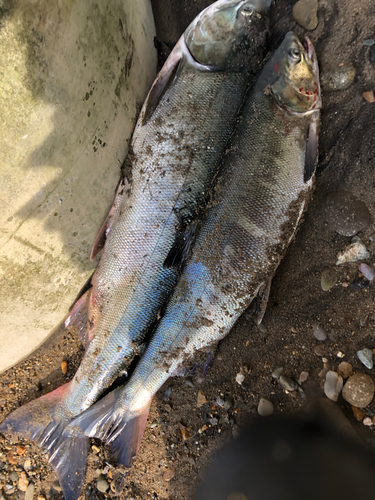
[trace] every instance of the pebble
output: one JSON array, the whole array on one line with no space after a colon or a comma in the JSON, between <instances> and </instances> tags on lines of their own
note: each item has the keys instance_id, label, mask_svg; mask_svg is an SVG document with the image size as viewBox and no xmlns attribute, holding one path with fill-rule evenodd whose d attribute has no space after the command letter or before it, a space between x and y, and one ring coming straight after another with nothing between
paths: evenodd
<instances>
[{"instance_id":1,"label":"pebble","mask_svg":"<svg viewBox=\"0 0 375 500\"><path fill-rule=\"evenodd\" d=\"M232 398L230 397L229 397L225 399L224 403L224 407L227 411L228 410L233 406L234 402Z\"/></svg>"},{"instance_id":2,"label":"pebble","mask_svg":"<svg viewBox=\"0 0 375 500\"><path fill-rule=\"evenodd\" d=\"M197 400L197 407L199 408L204 405L207 401L207 400L206 396L201 392L203 391L198 391Z\"/></svg>"},{"instance_id":3,"label":"pebble","mask_svg":"<svg viewBox=\"0 0 375 500\"><path fill-rule=\"evenodd\" d=\"M243 374L243 373L239 372L241 373L237 373L236 378L235 377L236 382L240 385L242 384L245 378Z\"/></svg>"},{"instance_id":4,"label":"pebble","mask_svg":"<svg viewBox=\"0 0 375 500\"><path fill-rule=\"evenodd\" d=\"M109 484L105 478L105 477L101 475L98 479L97 482L97 488L100 492L104 493L108 490L109 486Z\"/></svg>"},{"instance_id":5,"label":"pebble","mask_svg":"<svg viewBox=\"0 0 375 500\"><path fill-rule=\"evenodd\" d=\"M26 447L22 445L17 445L16 450L18 455L23 455L25 453L26 449Z\"/></svg>"},{"instance_id":6,"label":"pebble","mask_svg":"<svg viewBox=\"0 0 375 500\"><path fill-rule=\"evenodd\" d=\"M164 406L164 410L168 413L170 413L172 409L172 408L169 404L165 404Z\"/></svg>"},{"instance_id":7,"label":"pebble","mask_svg":"<svg viewBox=\"0 0 375 500\"><path fill-rule=\"evenodd\" d=\"M325 331L319 325L315 324L313 327L313 332L316 339L320 341L324 341L327 339L327 335Z\"/></svg>"},{"instance_id":8,"label":"pebble","mask_svg":"<svg viewBox=\"0 0 375 500\"><path fill-rule=\"evenodd\" d=\"M278 367L280 368L275 369L272 374L272 377L276 379L279 379L282 374L284 370L284 368L282 367Z\"/></svg>"},{"instance_id":9,"label":"pebble","mask_svg":"<svg viewBox=\"0 0 375 500\"><path fill-rule=\"evenodd\" d=\"M224 399L223 400L221 396L218 396L216 400L216 404L221 407L224 407L225 402Z\"/></svg>"},{"instance_id":10,"label":"pebble","mask_svg":"<svg viewBox=\"0 0 375 500\"><path fill-rule=\"evenodd\" d=\"M323 291L327 291L334 287L336 285L337 281L337 276L334 270L329 269L324 271L323 272L321 276L321 287Z\"/></svg>"},{"instance_id":11,"label":"pebble","mask_svg":"<svg viewBox=\"0 0 375 500\"><path fill-rule=\"evenodd\" d=\"M191 378L187 378L185 381L186 385L191 388L194 388L194 384L192 379Z\"/></svg>"},{"instance_id":12,"label":"pebble","mask_svg":"<svg viewBox=\"0 0 375 500\"><path fill-rule=\"evenodd\" d=\"M353 374L353 369L351 364L345 361L344 361L340 363L338 367L338 371L339 375L341 375L343 379L347 379L349 377Z\"/></svg>"},{"instance_id":13,"label":"pebble","mask_svg":"<svg viewBox=\"0 0 375 500\"><path fill-rule=\"evenodd\" d=\"M22 491L26 491L29 484L28 478L25 472L23 471L20 476L18 483L18 489Z\"/></svg>"},{"instance_id":14,"label":"pebble","mask_svg":"<svg viewBox=\"0 0 375 500\"><path fill-rule=\"evenodd\" d=\"M117 471L114 475L113 480L111 483L110 488L111 486L111 491L116 495L120 495L123 491L125 487L125 478L123 474L121 472Z\"/></svg>"},{"instance_id":15,"label":"pebble","mask_svg":"<svg viewBox=\"0 0 375 500\"><path fill-rule=\"evenodd\" d=\"M172 466L172 468L168 469L165 471L163 476L165 481L169 481L168 482L175 476L175 470Z\"/></svg>"},{"instance_id":16,"label":"pebble","mask_svg":"<svg viewBox=\"0 0 375 500\"><path fill-rule=\"evenodd\" d=\"M356 419L360 422L362 422L364 418L365 414L364 413L361 409L354 407L356 406L351 406L353 413Z\"/></svg>"},{"instance_id":17,"label":"pebble","mask_svg":"<svg viewBox=\"0 0 375 500\"><path fill-rule=\"evenodd\" d=\"M96 445L92 445L92 447L91 447L93 452L97 454L99 454L100 450L100 448Z\"/></svg>"},{"instance_id":18,"label":"pebble","mask_svg":"<svg viewBox=\"0 0 375 500\"><path fill-rule=\"evenodd\" d=\"M367 280L372 281L373 281L375 277L375 273L373 269L367 264L365 263L363 263L359 265L359 270L364 276Z\"/></svg>"},{"instance_id":19,"label":"pebble","mask_svg":"<svg viewBox=\"0 0 375 500\"><path fill-rule=\"evenodd\" d=\"M318 23L317 13L318 9L318 0L299 0L294 4L292 13L295 20L304 28L308 30L313 30L317 27Z\"/></svg>"},{"instance_id":20,"label":"pebble","mask_svg":"<svg viewBox=\"0 0 375 500\"><path fill-rule=\"evenodd\" d=\"M158 424L156 420L154 420L151 424L150 426L151 428L152 429L156 427L157 427Z\"/></svg>"},{"instance_id":21,"label":"pebble","mask_svg":"<svg viewBox=\"0 0 375 500\"><path fill-rule=\"evenodd\" d=\"M307 381L309 377L309 373L308 371L304 371L300 373L299 380L300 384L301 384Z\"/></svg>"},{"instance_id":22,"label":"pebble","mask_svg":"<svg viewBox=\"0 0 375 500\"><path fill-rule=\"evenodd\" d=\"M34 492L35 488L33 483L29 483L29 484L26 490L25 496L25 500L32 500L34 495Z\"/></svg>"},{"instance_id":23,"label":"pebble","mask_svg":"<svg viewBox=\"0 0 375 500\"><path fill-rule=\"evenodd\" d=\"M258 409L257 407L258 414L265 417L271 415L274 411L274 407L272 403L268 400L264 398L259 399Z\"/></svg>"},{"instance_id":24,"label":"pebble","mask_svg":"<svg viewBox=\"0 0 375 500\"><path fill-rule=\"evenodd\" d=\"M356 74L356 70L352 63L348 63L324 69L323 70L321 80L321 84L323 89L327 91L335 91L346 90L351 86L354 81Z\"/></svg>"},{"instance_id":25,"label":"pebble","mask_svg":"<svg viewBox=\"0 0 375 500\"><path fill-rule=\"evenodd\" d=\"M66 362L65 360L61 362L61 369L63 374L66 375L66 374L68 370L68 365L67 360Z\"/></svg>"},{"instance_id":26,"label":"pebble","mask_svg":"<svg viewBox=\"0 0 375 500\"><path fill-rule=\"evenodd\" d=\"M363 41L363 45L366 46L371 46L375 44L375 40L373 39L367 39Z\"/></svg>"},{"instance_id":27,"label":"pebble","mask_svg":"<svg viewBox=\"0 0 375 500\"><path fill-rule=\"evenodd\" d=\"M44 496L42 495L38 495L37 500L46 500Z\"/></svg>"},{"instance_id":28,"label":"pebble","mask_svg":"<svg viewBox=\"0 0 375 500\"><path fill-rule=\"evenodd\" d=\"M371 418L369 417L365 417L363 420L363 424L366 426L373 426L374 424Z\"/></svg>"},{"instance_id":29,"label":"pebble","mask_svg":"<svg viewBox=\"0 0 375 500\"><path fill-rule=\"evenodd\" d=\"M11 451L8 451L7 456L8 461L12 464L17 464L18 460L18 459L13 450L9 450Z\"/></svg>"},{"instance_id":30,"label":"pebble","mask_svg":"<svg viewBox=\"0 0 375 500\"><path fill-rule=\"evenodd\" d=\"M363 408L370 404L374 396L375 389L373 380L369 375L362 373L356 373L349 378L344 386L342 393L344 399L353 406L360 408Z\"/></svg>"},{"instance_id":31,"label":"pebble","mask_svg":"<svg viewBox=\"0 0 375 500\"><path fill-rule=\"evenodd\" d=\"M373 91L364 91L362 95L365 100L370 103L371 103L375 102L375 97Z\"/></svg>"},{"instance_id":32,"label":"pebble","mask_svg":"<svg viewBox=\"0 0 375 500\"><path fill-rule=\"evenodd\" d=\"M13 482L17 481L18 477L18 476L17 472L13 471L12 471L9 476L12 482L13 480Z\"/></svg>"},{"instance_id":33,"label":"pebble","mask_svg":"<svg viewBox=\"0 0 375 500\"><path fill-rule=\"evenodd\" d=\"M283 375L281 375L279 379L279 382L281 386L289 391L293 391L297 389L298 387L297 383L291 378Z\"/></svg>"},{"instance_id":34,"label":"pebble","mask_svg":"<svg viewBox=\"0 0 375 500\"><path fill-rule=\"evenodd\" d=\"M323 345L321 344L314 347L314 353L318 356L324 356L326 351L326 347Z\"/></svg>"},{"instance_id":35,"label":"pebble","mask_svg":"<svg viewBox=\"0 0 375 500\"><path fill-rule=\"evenodd\" d=\"M327 397L332 401L337 402L340 393L343 387L343 378L337 373L333 371L328 371L326 375L324 386L324 392Z\"/></svg>"},{"instance_id":36,"label":"pebble","mask_svg":"<svg viewBox=\"0 0 375 500\"><path fill-rule=\"evenodd\" d=\"M358 237L354 237L351 244L344 249L344 251L338 253L337 258L336 265L344 264L350 262L355 262L361 260L365 260L370 258L370 255L362 241Z\"/></svg>"},{"instance_id":37,"label":"pebble","mask_svg":"<svg viewBox=\"0 0 375 500\"><path fill-rule=\"evenodd\" d=\"M210 419L210 423L213 427L214 426L218 424L218 419L215 417L214 417Z\"/></svg>"},{"instance_id":38,"label":"pebble","mask_svg":"<svg viewBox=\"0 0 375 500\"><path fill-rule=\"evenodd\" d=\"M373 353L372 349L366 348L363 349L356 352L358 358L366 368L371 369L373 368Z\"/></svg>"},{"instance_id":39,"label":"pebble","mask_svg":"<svg viewBox=\"0 0 375 500\"><path fill-rule=\"evenodd\" d=\"M325 199L324 206L324 211L326 220L333 230L343 236L354 236L360 231L364 230L371 225L372 221L371 214L366 204L361 200L348 191L344 190L339 190L328 194Z\"/></svg>"}]
</instances>

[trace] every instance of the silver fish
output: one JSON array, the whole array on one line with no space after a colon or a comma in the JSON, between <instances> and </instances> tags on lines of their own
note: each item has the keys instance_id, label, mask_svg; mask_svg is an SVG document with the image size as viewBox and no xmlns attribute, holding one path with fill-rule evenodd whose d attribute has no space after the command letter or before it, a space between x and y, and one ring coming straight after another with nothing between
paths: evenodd
<instances>
[{"instance_id":1,"label":"silver fish","mask_svg":"<svg viewBox=\"0 0 375 500\"><path fill-rule=\"evenodd\" d=\"M193 220L205 197L235 123L238 110L244 98L252 73L260 63L269 20L268 9L272 0L219 0L201 13L188 28L172 52L153 85L142 109L133 135L129 159L133 175L131 188L122 180L109 216L94 245L93 256L106 240L100 263L93 277L91 291L78 301L66 323L73 324L80 321L87 351L75 376L71 382L13 412L0 426L1 432L10 432L30 438L49 451L51 464L59 478L66 500L78 497L83 482L87 453L87 438L60 438L68 422L95 402L105 388L109 387L120 371L126 369L155 319L159 309L175 286L178 276L179 246L184 227Z\"/></svg>"},{"instance_id":2,"label":"silver fish","mask_svg":"<svg viewBox=\"0 0 375 500\"><path fill-rule=\"evenodd\" d=\"M143 356L127 384L113 391L73 421L67 431L98 437L108 443L119 462L129 465L139 446L151 399L168 378L177 372L198 350L217 342L226 335L243 312L260 293L267 302L269 284L296 230L312 190L317 154L317 131L321 104L318 65L312 43L307 38L303 46L293 33L288 33L281 45L262 70L244 105L243 114L230 143L230 149L224 160L213 195L213 202L204 219L191 255L164 314Z\"/></svg>"}]
</instances>

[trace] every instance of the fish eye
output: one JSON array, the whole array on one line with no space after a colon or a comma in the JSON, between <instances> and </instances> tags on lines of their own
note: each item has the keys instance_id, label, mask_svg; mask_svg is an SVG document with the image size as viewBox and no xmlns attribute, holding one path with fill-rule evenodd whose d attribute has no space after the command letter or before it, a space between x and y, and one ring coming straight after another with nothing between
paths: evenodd
<instances>
[{"instance_id":1,"label":"fish eye","mask_svg":"<svg viewBox=\"0 0 375 500\"><path fill-rule=\"evenodd\" d=\"M253 8L249 6L246 6L241 9L241 13L243 16L248 18L252 16L254 12L254 10Z\"/></svg>"},{"instance_id":2,"label":"fish eye","mask_svg":"<svg viewBox=\"0 0 375 500\"><path fill-rule=\"evenodd\" d=\"M301 58L301 54L299 49L296 47L292 47L291 49L290 47L288 54L291 59L295 62L300 62Z\"/></svg>"}]
</instances>

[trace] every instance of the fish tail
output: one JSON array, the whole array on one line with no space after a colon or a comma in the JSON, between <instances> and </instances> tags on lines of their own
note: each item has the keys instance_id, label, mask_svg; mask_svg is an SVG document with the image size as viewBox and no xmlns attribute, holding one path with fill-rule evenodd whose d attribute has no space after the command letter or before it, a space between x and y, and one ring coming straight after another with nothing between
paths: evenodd
<instances>
[{"instance_id":1,"label":"fish tail","mask_svg":"<svg viewBox=\"0 0 375 500\"><path fill-rule=\"evenodd\" d=\"M118 407L116 404L122 388L117 388L111 392L87 410L74 419L66 429L65 434L76 436L83 435L89 437L94 437L99 439L106 443L109 447L112 460L117 464L121 464L126 467L130 467L133 459L138 452L146 425L151 401L146 405L142 411L135 414Z\"/></svg>"},{"instance_id":2,"label":"fish tail","mask_svg":"<svg viewBox=\"0 0 375 500\"><path fill-rule=\"evenodd\" d=\"M34 441L49 453L49 461L57 476L64 495L65 500L76 500L79 496L84 482L88 448L88 439L83 436L65 438L62 434L69 420L64 417L60 404L63 393L67 390L68 383L53 391L13 411L0 425L0 433L18 436Z\"/></svg>"}]
</instances>

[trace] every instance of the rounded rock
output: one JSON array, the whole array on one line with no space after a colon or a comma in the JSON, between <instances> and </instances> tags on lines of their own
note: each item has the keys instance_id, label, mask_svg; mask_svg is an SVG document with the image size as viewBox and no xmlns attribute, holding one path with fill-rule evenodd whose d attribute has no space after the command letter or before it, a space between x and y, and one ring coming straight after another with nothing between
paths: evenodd
<instances>
[{"instance_id":1,"label":"rounded rock","mask_svg":"<svg viewBox=\"0 0 375 500\"><path fill-rule=\"evenodd\" d=\"M258 414L264 417L271 415L274 411L274 405L268 400L264 398L259 399L258 409L257 407Z\"/></svg>"},{"instance_id":2,"label":"rounded rock","mask_svg":"<svg viewBox=\"0 0 375 500\"><path fill-rule=\"evenodd\" d=\"M344 386L342 393L344 399L353 406L360 408L363 408L369 405L373 399L374 395L375 388L374 383L372 379L369 375L362 373L356 373L349 378Z\"/></svg>"},{"instance_id":3,"label":"rounded rock","mask_svg":"<svg viewBox=\"0 0 375 500\"><path fill-rule=\"evenodd\" d=\"M351 86L354 81L356 74L356 70L353 64L349 63L336 67L328 68L322 72L321 83L323 89L327 91L333 91L346 90Z\"/></svg>"},{"instance_id":4,"label":"rounded rock","mask_svg":"<svg viewBox=\"0 0 375 500\"><path fill-rule=\"evenodd\" d=\"M323 272L321 276L321 287L323 291L327 291L334 287L336 285L337 281L337 276L335 271L333 270L329 269L324 271Z\"/></svg>"},{"instance_id":5,"label":"rounded rock","mask_svg":"<svg viewBox=\"0 0 375 500\"><path fill-rule=\"evenodd\" d=\"M364 202L356 197L351 193L344 190L340 190L328 194L325 200L324 212L327 221L334 230L343 236L354 236L360 231L365 230L372 222L371 214L368 208Z\"/></svg>"},{"instance_id":6,"label":"rounded rock","mask_svg":"<svg viewBox=\"0 0 375 500\"><path fill-rule=\"evenodd\" d=\"M337 403L338 398L343 386L343 378L337 373L333 371L328 371L326 375L324 386L324 392L329 399Z\"/></svg>"},{"instance_id":7,"label":"rounded rock","mask_svg":"<svg viewBox=\"0 0 375 500\"><path fill-rule=\"evenodd\" d=\"M295 20L299 24L304 28L308 30L313 30L317 27L318 23L317 13L318 9L318 0L299 0L294 4L292 13Z\"/></svg>"},{"instance_id":8,"label":"rounded rock","mask_svg":"<svg viewBox=\"0 0 375 500\"><path fill-rule=\"evenodd\" d=\"M359 270L364 276L364 277L370 281L373 281L375 278L375 273L373 269L367 264L365 263L361 263L359 266Z\"/></svg>"},{"instance_id":9,"label":"rounded rock","mask_svg":"<svg viewBox=\"0 0 375 500\"><path fill-rule=\"evenodd\" d=\"M22 491L26 491L29 484L29 481L27 476L25 472L23 471L22 470L18 483L18 489Z\"/></svg>"},{"instance_id":10,"label":"rounded rock","mask_svg":"<svg viewBox=\"0 0 375 500\"><path fill-rule=\"evenodd\" d=\"M325 331L319 325L315 324L313 327L313 332L316 339L320 341L324 341L327 339L327 335Z\"/></svg>"},{"instance_id":11,"label":"rounded rock","mask_svg":"<svg viewBox=\"0 0 375 500\"><path fill-rule=\"evenodd\" d=\"M371 369L373 368L373 353L372 349L366 348L359 350L356 352L358 358L366 368Z\"/></svg>"},{"instance_id":12,"label":"rounded rock","mask_svg":"<svg viewBox=\"0 0 375 500\"><path fill-rule=\"evenodd\" d=\"M98 479L97 482L97 488L100 492L104 493L108 490L109 486L109 484L102 474Z\"/></svg>"},{"instance_id":13,"label":"rounded rock","mask_svg":"<svg viewBox=\"0 0 375 500\"><path fill-rule=\"evenodd\" d=\"M17 482L18 476L17 472L13 471L12 471L9 476L11 481L15 482L16 480Z\"/></svg>"},{"instance_id":14,"label":"rounded rock","mask_svg":"<svg viewBox=\"0 0 375 500\"><path fill-rule=\"evenodd\" d=\"M35 488L33 483L29 483L29 484L26 490L25 496L25 500L33 500L34 492Z\"/></svg>"},{"instance_id":15,"label":"rounded rock","mask_svg":"<svg viewBox=\"0 0 375 500\"><path fill-rule=\"evenodd\" d=\"M353 374L353 369L351 364L345 361L344 361L340 363L338 367L338 371L339 375L341 375L343 379L347 379L348 378Z\"/></svg>"}]
</instances>

